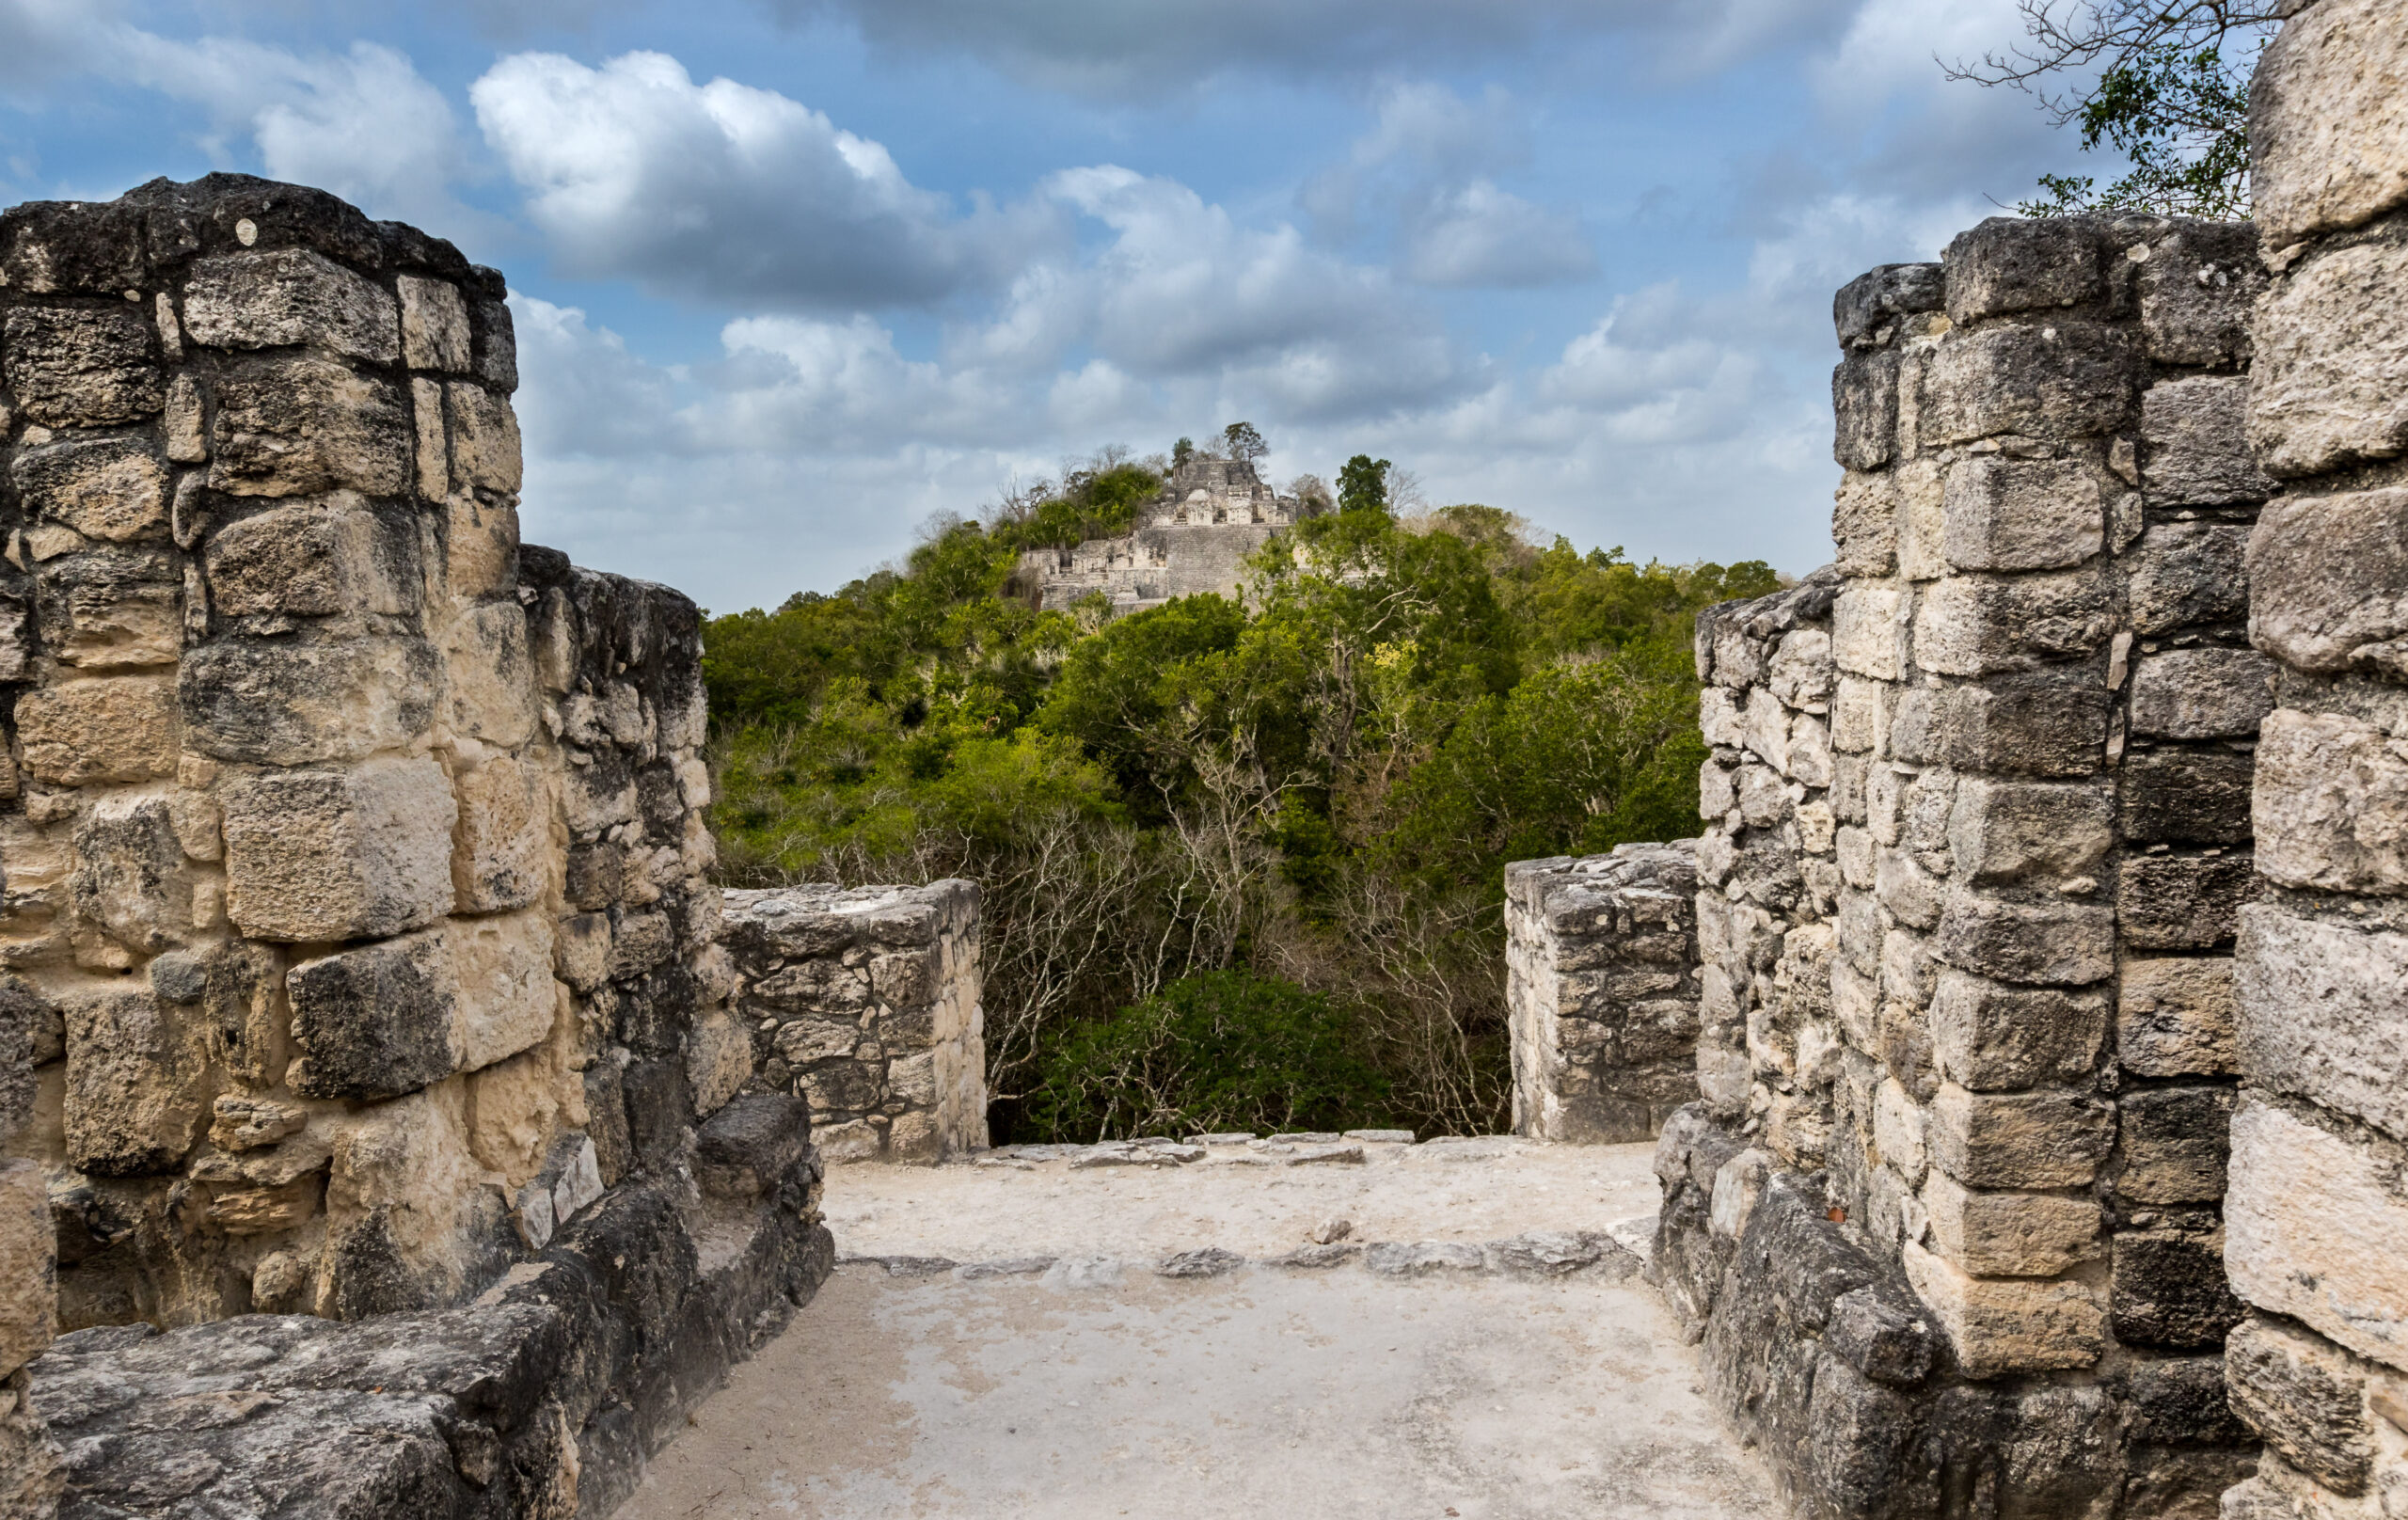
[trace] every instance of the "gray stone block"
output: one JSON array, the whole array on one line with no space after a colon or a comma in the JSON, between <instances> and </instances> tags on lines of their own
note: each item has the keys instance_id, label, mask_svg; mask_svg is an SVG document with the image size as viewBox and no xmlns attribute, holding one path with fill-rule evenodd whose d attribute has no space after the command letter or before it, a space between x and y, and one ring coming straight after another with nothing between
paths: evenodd
<instances>
[{"instance_id":1,"label":"gray stone block","mask_svg":"<svg viewBox=\"0 0 2408 1520\"><path fill-rule=\"evenodd\" d=\"M453 901L450 867L456 806L449 781L433 760L380 758L345 771L299 770L232 779L222 786L229 912L236 926L252 938L296 942L323 942L387 936L422 926L449 911Z\"/></svg>"},{"instance_id":2,"label":"gray stone block","mask_svg":"<svg viewBox=\"0 0 2408 1520\"><path fill-rule=\"evenodd\" d=\"M2117 773L2121 831L2127 844L2246 845L2252 839L2251 797L2253 766L2250 754L2222 750L2166 749L2128 752Z\"/></svg>"},{"instance_id":3,"label":"gray stone block","mask_svg":"<svg viewBox=\"0 0 2408 1520\"><path fill-rule=\"evenodd\" d=\"M1868 349L1848 353L1832 372L1831 393L1835 422L1833 457L1845 469L1875 470L1889 463L1895 453L1894 437L1898 413L1899 355L1892 349Z\"/></svg>"},{"instance_id":4,"label":"gray stone block","mask_svg":"<svg viewBox=\"0 0 2408 1520\"><path fill-rule=\"evenodd\" d=\"M2237 1070L2235 961L2227 957L2128 958L2123 961L2117 992L2116 1050L2119 1063L2134 1074L2146 1077L2215 1076ZM2243 908L2242 933L2249 934L2251 910Z\"/></svg>"},{"instance_id":5,"label":"gray stone block","mask_svg":"<svg viewBox=\"0 0 2408 1520\"><path fill-rule=\"evenodd\" d=\"M696 1138L696 1173L705 1190L718 1196L745 1197L769 1195L811 1149L810 1110L801 1102L784 1093L742 1094L725 1103L703 1124Z\"/></svg>"},{"instance_id":6,"label":"gray stone block","mask_svg":"<svg viewBox=\"0 0 2408 1520\"><path fill-rule=\"evenodd\" d=\"M2249 223L2170 219L2158 222L2144 237L2121 250L2129 261L2132 246L2147 246L2148 256L2135 266L2134 284L2148 356L2156 364L2225 368L2245 363L2250 356L2249 320L2253 304L2266 287L2267 274L2258 251L2258 229ZM2111 254L2121 239L2111 232Z\"/></svg>"},{"instance_id":7,"label":"gray stone block","mask_svg":"<svg viewBox=\"0 0 2408 1520\"><path fill-rule=\"evenodd\" d=\"M1941 340L1925 373L1919 421L1922 443L1930 448L2007 434L2055 439L2111 435L2132 421L2139 383L2139 345L2128 331L2093 323L2068 319L2052 323L2022 323L1951 334Z\"/></svg>"},{"instance_id":8,"label":"gray stone block","mask_svg":"<svg viewBox=\"0 0 2408 1520\"><path fill-rule=\"evenodd\" d=\"M2254 736L2274 705L2274 662L2254 650L2204 647L2172 650L2140 658L2133 671L2130 707L2131 732L2136 736L2189 740Z\"/></svg>"},{"instance_id":9,"label":"gray stone block","mask_svg":"<svg viewBox=\"0 0 2408 1520\"><path fill-rule=\"evenodd\" d=\"M2114 973L2116 915L2104 906L2068 902L2016 903L1958 887L1949 893L1933 942L1935 955L1951 965L1998 980L2053 987L2082 987L2103 981Z\"/></svg>"},{"instance_id":10,"label":"gray stone block","mask_svg":"<svg viewBox=\"0 0 2408 1520\"><path fill-rule=\"evenodd\" d=\"M91 427L134 422L162 410L166 380L158 363L151 327L136 310L118 309L14 309L0 326L0 371L16 404L36 422L52 427Z\"/></svg>"},{"instance_id":11,"label":"gray stone block","mask_svg":"<svg viewBox=\"0 0 2408 1520\"><path fill-rule=\"evenodd\" d=\"M2408 489L2390 487L2324 496L2286 497L2269 505L2248 540L2245 569L2252 639L2258 647L2297 668L2318 672L2367 668L2408 679Z\"/></svg>"},{"instance_id":12,"label":"gray stone block","mask_svg":"<svg viewBox=\"0 0 2408 1520\"><path fill-rule=\"evenodd\" d=\"M435 654L423 641L411 636L296 641L291 638L221 640L190 652L179 673L178 693L189 742L198 752L216 759L278 766L362 758L378 751L404 748L432 724L436 680Z\"/></svg>"},{"instance_id":13,"label":"gray stone block","mask_svg":"<svg viewBox=\"0 0 2408 1520\"><path fill-rule=\"evenodd\" d=\"M2029 676L1995 678L1979 686L1950 687L1937 693L1935 758L1962 769L2005 775L2072 777L2092 774L2103 767L2112 695L2099 683L2038 673Z\"/></svg>"},{"instance_id":14,"label":"gray stone block","mask_svg":"<svg viewBox=\"0 0 2408 1520\"><path fill-rule=\"evenodd\" d=\"M2365 1364L2322 1338L2273 1320L2254 1316L2235 1326L2225 1345L2225 1367L2231 1406L2287 1461L2343 1496L2362 1494L2373 1473L2376 1439L2367 1406Z\"/></svg>"},{"instance_id":15,"label":"gray stone block","mask_svg":"<svg viewBox=\"0 0 2408 1520\"><path fill-rule=\"evenodd\" d=\"M2132 567L2127 589L2129 626L2144 638L2191 625L2238 624L2252 613L2251 529L2238 525L2196 521L2152 524L2131 555Z\"/></svg>"},{"instance_id":16,"label":"gray stone block","mask_svg":"<svg viewBox=\"0 0 2408 1520\"><path fill-rule=\"evenodd\" d=\"M2026 571L2072 567L2101 551L2105 518L2104 495L2095 471L2080 460L2022 460L1994 455L1963 459L1948 469L1943 497L1942 551L1949 564L1960 570Z\"/></svg>"},{"instance_id":17,"label":"gray stone block","mask_svg":"<svg viewBox=\"0 0 2408 1520\"><path fill-rule=\"evenodd\" d=\"M2021 218L1994 216L1954 237L1943 253L1948 315L1958 325L2011 312L2062 309L2095 301L2104 294L2099 227L2088 217Z\"/></svg>"},{"instance_id":18,"label":"gray stone block","mask_svg":"<svg viewBox=\"0 0 2408 1520\"><path fill-rule=\"evenodd\" d=\"M234 253L198 261L190 269L184 293L182 325L187 337L199 344L232 350L310 345L376 364L390 364L400 354L394 296L358 274L308 248L289 247Z\"/></svg>"},{"instance_id":19,"label":"gray stone block","mask_svg":"<svg viewBox=\"0 0 2408 1520\"><path fill-rule=\"evenodd\" d=\"M1942 1076L1974 1091L2012 1090L2053 1084L2078 1085L2091 1077L2109 1026L2107 1002L2103 992L2009 987L1964 972L1951 971L1941 975L1930 1010L1935 1060Z\"/></svg>"},{"instance_id":20,"label":"gray stone block","mask_svg":"<svg viewBox=\"0 0 2408 1520\"><path fill-rule=\"evenodd\" d=\"M1906 263L1877 266L1840 288L1833 299L1833 321L1839 344L1844 350L1892 344L1909 318L1941 310L1945 303L1945 275L1941 263Z\"/></svg>"},{"instance_id":21,"label":"gray stone block","mask_svg":"<svg viewBox=\"0 0 2408 1520\"><path fill-rule=\"evenodd\" d=\"M2238 908L2256 893L2252 857L2242 853L2217 856L2147 855L2123 859L2117 869L2115 909L2127 946L2143 949L2209 949L2230 942L2235 932Z\"/></svg>"},{"instance_id":22,"label":"gray stone block","mask_svg":"<svg viewBox=\"0 0 2408 1520\"><path fill-rule=\"evenodd\" d=\"M2219 1237L2213 1230L2147 1229L2120 1231L2115 1236L2110 1275L2110 1324L2119 1340L2129 1345L2182 1350L2201 1350L2217 1346L2246 1311L2226 1282Z\"/></svg>"},{"instance_id":23,"label":"gray stone block","mask_svg":"<svg viewBox=\"0 0 2408 1520\"><path fill-rule=\"evenodd\" d=\"M2120 1100L2122 1168L2115 1183L2119 1195L2139 1203L2213 1203L2224 1195L2234 1088L2223 1085L2147 1088L2124 1093Z\"/></svg>"},{"instance_id":24,"label":"gray stone block","mask_svg":"<svg viewBox=\"0 0 2408 1520\"><path fill-rule=\"evenodd\" d=\"M2398 1139L2408 1140L2408 1037L2403 1037L2400 990L2408 985L2408 935L2305 917L2268 902L2242 908L2233 982L2240 1007L2240 1068L2258 1085L2314 1100L2328 1109L2355 1117Z\"/></svg>"},{"instance_id":25,"label":"gray stone block","mask_svg":"<svg viewBox=\"0 0 2408 1520\"><path fill-rule=\"evenodd\" d=\"M210 435L210 487L231 495L286 497L351 488L371 496L397 496L409 489L414 435L406 405L390 382L356 372L337 359L306 354L255 360L218 380Z\"/></svg>"},{"instance_id":26,"label":"gray stone block","mask_svg":"<svg viewBox=\"0 0 2408 1520\"><path fill-rule=\"evenodd\" d=\"M2094 873L2115 840L2114 796L2099 784L2021 782L1968 777L1956 789L1947 834L1955 869L1951 879L1974 884L2036 879L2052 883Z\"/></svg>"},{"instance_id":27,"label":"gray stone block","mask_svg":"<svg viewBox=\"0 0 2408 1520\"><path fill-rule=\"evenodd\" d=\"M2198 376L2159 383L2144 393L2142 404L2142 464L2145 495L2151 507L2204 506L2263 501L2276 493L2277 483L2258 469L2247 437L2248 380L2242 377Z\"/></svg>"},{"instance_id":28,"label":"gray stone block","mask_svg":"<svg viewBox=\"0 0 2408 1520\"><path fill-rule=\"evenodd\" d=\"M439 931L414 934L304 962L290 971L285 980L293 1016L293 1035L305 1056L292 1078L295 1092L316 1098L383 1099L415 1091L462 1069L463 1052L455 973L444 935Z\"/></svg>"},{"instance_id":29,"label":"gray stone block","mask_svg":"<svg viewBox=\"0 0 2408 1520\"><path fill-rule=\"evenodd\" d=\"M2116 1141L2115 1105L2074 1091L2052 1091L2009 1094L1977 1094L1952 1084L1943 1085L1931 1102L1927 1141L1934 1161L1967 1186L2020 1190L2083 1187L2094 1180Z\"/></svg>"}]
</instances>

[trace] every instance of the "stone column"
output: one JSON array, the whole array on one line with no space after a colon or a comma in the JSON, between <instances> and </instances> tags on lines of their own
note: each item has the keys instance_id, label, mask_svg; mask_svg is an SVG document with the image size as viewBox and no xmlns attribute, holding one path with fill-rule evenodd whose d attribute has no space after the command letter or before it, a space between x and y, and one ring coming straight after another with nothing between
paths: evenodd
<instances>
[{"instance_id":1,"label":"stone column","mask_svg":"<svg viewBox=\"0 0 2408 1520\"><path fill-rule=\"evenodd\" d=\"M2233 1129L2225 1262L2250 1313L2226 1347L2232 1402L2267 1444L2257 1476L2226 1497L2232 1519L2408 1514L2408 34L2397 7L2375 0L2301 4L2260 61L2251 99L2251 136L2258 229L2274 280L2257 307L2249 429L2261 466L2282 484L2248 544L2251 638L2280 663L2279 705L2264 726L2254 776L2260 899L2243 910L2238 958L2240 1066L2247 1080Z\"/></svg>"},{"instance_id":2,"label":"stone column","mask_svg":"<svg viewBox=\"0 0 2408 1520\"><path fill-rule=\"evenodd\" d=\"M752 1033L754 1057L764 1085L808 1100L815 1142L831 1161L873 1160L932 1164L988 1148L977 886L949 879L922 887L842 888L821 885L727 894L727 938L736 957L737 1014Z\"/></svg>"},{"instance_id":3,"label":"stone column","mask_svg":"<svg viewBox=\"0 0 2408 1520\"><path fill-rule=\"evenodd\" d=\"M1506 868L1509 1023L1514 1081L1513 1132L1533 1138L1578 1144L1608 1144L1651 1140L1673 1110L1695 1098L1699 987L1693 901L1697 878L1691 841L1669 845L1631 844L1606 855L1510 863Z\"/></svg>"}]
</instances>

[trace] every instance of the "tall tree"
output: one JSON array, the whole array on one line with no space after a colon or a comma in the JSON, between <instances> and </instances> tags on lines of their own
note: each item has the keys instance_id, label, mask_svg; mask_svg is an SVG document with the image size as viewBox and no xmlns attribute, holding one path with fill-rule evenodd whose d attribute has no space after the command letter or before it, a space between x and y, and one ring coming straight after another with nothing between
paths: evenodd
<instances>
[{"instance_id":1,"label":"tall tree","mask_svg":"<svg viewBox=\"0 0 2408 1520\"><path fill-rule=\"evenodd\" d=\"M1224 431L1228 456L1233 460L1249 462L1260 458L1269 451L1267 443L1253 424L1245 420L1228 424Z\"/></svg>"},{"instance_id":2,"label":"tall tree","mask_svg":"<svg viewBox=\"0 0 2408 1520\"><path fill-rule=\"evenodd\" d=\"M1386 511L1388 504L1387 474L1392 466L1386 459L1375 460L1365 454L1352 456L1340 468L1339 480L1339 504L1342 512L1364 510Z\"/></svg>"},{"instance_id":3,"label":"tall tree","mask_svg":"<svg viewBox=\"0 0 2408 1520\"><path fill-rule=\"evenodd\" d=\"M2017 0L2026 40L2016 47L1942 67L1949 79L2023 90L2058 125L2078 125L2084 152L2107 145L2129 161L2130 172L2101 188L2094 176L2042 175L2039 198L2018 204L2025 215L2045 216L2115 209L2226 219L2249 214L2247 87L2258 55L2279 22L2279 0Z\"/></svg>"}]
</instances>

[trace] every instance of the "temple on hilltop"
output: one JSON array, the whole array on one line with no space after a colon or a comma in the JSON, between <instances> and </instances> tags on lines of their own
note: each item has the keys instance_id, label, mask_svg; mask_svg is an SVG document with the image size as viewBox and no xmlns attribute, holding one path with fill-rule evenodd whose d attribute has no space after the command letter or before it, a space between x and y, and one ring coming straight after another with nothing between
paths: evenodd
<instances>
[{"instance_id":1,"label":"temple on hilltop","mask_svg":"<svg viewBox=\"0 0 2408 1520\"><path fill-rule=\"evenodd\" d=\"M1176 467L1165 488L1140 511L1138 527L1126 536L1085 541L1071 548L1043 548L1024 552L1014 580L1015 590L1044 609L1066 610L1092 594L1101 594L1116 614L1147 610L1179 596L1207 593L1234 596L1240 588L1244 560L1280 529L1325 510L1319 500L1277 494L1246 460L1193 456Z\"/></svg>"}]
</instances>

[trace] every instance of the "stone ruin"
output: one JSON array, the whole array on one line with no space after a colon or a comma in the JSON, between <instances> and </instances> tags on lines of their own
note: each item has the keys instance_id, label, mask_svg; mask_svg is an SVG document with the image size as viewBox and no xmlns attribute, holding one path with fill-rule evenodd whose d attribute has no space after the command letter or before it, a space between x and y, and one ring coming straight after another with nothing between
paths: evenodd
<instances>
[{"instance_id":1,"label":"stone ruin","mask_svg":"<svg viewBox=\"0 0 2408 1520\"><path fill-rule=\"evenodd\" d=\"M440 242L298 186L218 175L187 185L157 181L111 204L33 203L0 216L0 375L7 387L0 675L8 685L0 796L0 1127L8 1159L0 1174L0 1515L135 1513L604 1514L729 1364L810 1296L832 1264L805 1100L766 1074L726 1002L737 980L710 870L698 610L670 589L586 571L518 540L515 353L501 278ZM949 988L946 947L871 962Z\"/></svg>"},{"instance_id":2,"label":"stone ruin","mask_svg":"<svg viewBox=\"0 0 2408 1520\"><path fill-rule=\"evenodd\" d=\"M1013 584L1043 610L1069 610L1090 596L1101 595L1115 614L1149 610L1175 597L1210 593L1233 597L1241 592L1245 559L1267 543L1276 530L1318 513L1319 502L1281 496L1260 480L1251 461L1196 455L1180 465L1158 496L1140 510L1141 524L1128 536L1085 541L1074 547L1033 549L1022 553Z\"/></svg>"},{"instance_id":3,"label":"stone ruin","mask_svg":"<svg viewBox=\"0 0 2408 1520\"><path fill-rule=\"evenodd\" d=\"M2233 225L2129 217L1989 221L1955 240L1940 264L1877 268L1837 296L1835 563L1776 595L1716 609L1699 622L1705 834L1696 845L1697 1100L1664 1122L1656 1160L1665 1196L1650 1274L1699 1338L1712 1393L1806 1515L2408 1515L2408 874L2399 824L2408 717L2408 37L2376 0L2299 5L2260 65L2251 103L2258 222ZM1591 968L1647 959L1674 919L1614 914L1607 881L1652 846L1618 857L1517 866L1511 919L1518 1125L1531 1134L1622 1080L1608 1034L1629 1021ZM1576 998L1599 1010L1574 1039L1552 1016Z\"/></svg>"}]
</instances>

